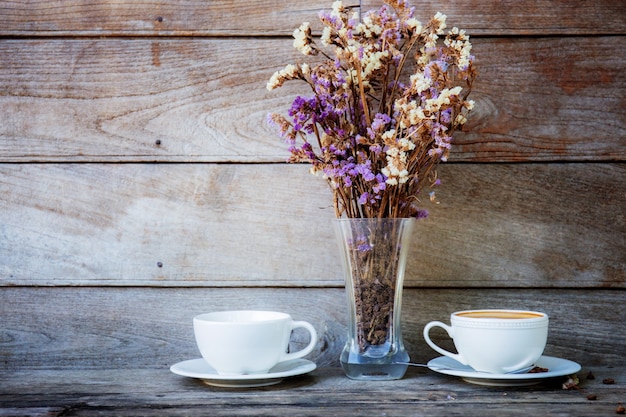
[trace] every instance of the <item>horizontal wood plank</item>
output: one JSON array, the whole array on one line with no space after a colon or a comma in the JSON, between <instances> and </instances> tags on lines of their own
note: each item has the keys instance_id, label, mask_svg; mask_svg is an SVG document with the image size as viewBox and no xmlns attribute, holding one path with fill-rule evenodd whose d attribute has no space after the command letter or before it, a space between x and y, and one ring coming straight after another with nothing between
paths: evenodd
<instances>
[{"instance_id":1,"label":"horizontal wood plank","mask_svg":"<svg viewBox=\"0 0 626 417\"><path fill-rule=\"evenodd\" d=\"M199 381L177 376L162 369L146 369L51 371L22 371L11 373L8 383L0 387L0 416L97 416L106 415L127 416L251 416L266 416L279 417L308 416L323 417L376 415L393 416L450 416L455 415L485 417L544 415L565 415L574 417L613 416L626 391L624 368L585 367L579 375L579 390L562 390L562 383L567 378L557 378L532 387L503 388L483 387L467 384L459 379L436 374L427 370L409 370L404 379L382 383L348 380L339 368L320 368L307 375L288 379L278 385L253 389L223 389L204 385ZM614 378L615 384L609 385L601 383L604 378ZM584 379L589 371L598 377L593 380ZM595 401L588 400L587 395L595 395Z\"/></svg>"},{"instance_id":2,"label":"horizontal wood plank","mask_svg":"<svg viewBox=\"0 0 626 417\"><path fill-rule=\"evenodd\" d=\"M343 278L332 228L334 213L330 191L322 179L310 175L305 165L261 164L0 164L0 285L244 286L342 286ZM626 287L625 164L576 164L445 164L439 169L443 184L437 192L439 204L431 203L425 194L423 205L432 215L417 224L407 268L406 285L425 287Z\"/></svg>"},{"instance_id":3,"label":"horizontal wood plank","mask_svg":"<svg viewBox=\"0 0 626 417\"><path fill-rule=\"evenodd\" d=\"M270 93L264 87L273 72L292 62L301 61L288 40L272 39L178 39L152 40L138 39L38 40L0 39L0 162L57 161L108 161L283 162L286 158L286 148L276 131L265 123L269 112L286 112L296 94L310 94L305 84L293 83ZM623 161L626 155L626 106L623 92L626 88L626 63L616 51L622 48L624 37L478 39L474 47L480 72L473 95L477 105L464 132L457 133L451 159L457 161L529 161L582 160Z\"/></svg>"},{"instance_id":4,"label":"horizontal wood plank","mask_svg":"<svg viewBox=\"0 0 626 417\"><path fill-rule=\"evenodd\" d=\"M245 288L46 288L13 287L0 289L0 374L18 370L158 368L165 371L176 362L201 357L194 342L192 317L203 312L233 309L256 309L286 311L297 320L308 320L318 330L318 344L308 357L322 367L337 367L345 340L347 316L344 288L315 289ZM623 331L626 313L622 307L625 292L616 290L450 289L413 289L405 288L402 309L402 329L406 347L413 362L424 363L439 355L426 344L422 335L423 325L432 320L449 321L449 314L454 311L477 308L512 308L545 311L550 317L550 327L546 355L567 358L583 365L626 366L626 335ZM448 349L454 349L451 341L443 331L434 331L430 334L435 342ZM292 338L292 348L301 349L308 341L308 334L297 331Z\"/></svg>"},{"instance_id":5,"label":"horizontal wood plank","mask_svg":"<svg viewBox=\"0 0 626 417\"><path fill-rule=\"evenodd\" d=\"M215 1L188 0L173 2L165 0L147 1L120 1L102 0L87 2L72 0L51 4L46 0L12 1L2 0L0 5L3 21L0 36L207 36L287 35L303 21L310 21L319 29L317 15L320 10L329 10L333 3L329 0L279 2L275 0ZM479 5L473 0L463 0L448 4L429 0L414 0L409 3L416 8L417 17L424 22L438 11L448 14L450 24L468 29L473 34L483 35L542 34L597 34L626 33L623 23L626 12L626 6L623 2L608 0L585 0L574 3L566 0L536 0L524 3L493 1L482 1ZM383 1L367 0L362 2L364 11L378 8ZM358 5L360 1L344 0L345 5Z\"/></svg>"}]
</instances>

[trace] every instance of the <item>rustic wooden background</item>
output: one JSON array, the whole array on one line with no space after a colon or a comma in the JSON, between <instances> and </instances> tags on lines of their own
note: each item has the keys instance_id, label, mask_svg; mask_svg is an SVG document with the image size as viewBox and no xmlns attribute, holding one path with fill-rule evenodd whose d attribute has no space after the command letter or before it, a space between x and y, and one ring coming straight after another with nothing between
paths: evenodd
<instances>
[{"instance_id":1,"label":"rustic wooden background","mask_svg":"<svg viewBox=\"0 0 626 417\"><path fill-rule=\"evenodd\" d=\"M268 93L264 85L274 71L301 57L291 48L291 31L303 21L316 22L318 10L330 7L331 1L224 0L146 1L0 1L0 373L18 369L162 367L197 356L190 319L200 312L230 308L278 308L315 324L321 337L313 358L321 365L337 365L347 320L339 259L333 242L331 195L322 181L308 174L308 167L285 164L286 147L265 122L266 113L286 110L295 94L307 92L301 84ZM438 205L424 203L432 215L418 225L407 273L403 318L406 342L413 359L421 362L436 356L422 341L422 325L458 309L494 307L541 309L552 317L547 353L590 364L611 365L626 364L626 218L626 2L610 0L438 1L413 1L423 22L439 9L471 35L480 75L472 96L478 103L465 132L457 136L451 161L442 166ZM365 10L380 3L368 0Z\"/></svg>"}]
</instances>

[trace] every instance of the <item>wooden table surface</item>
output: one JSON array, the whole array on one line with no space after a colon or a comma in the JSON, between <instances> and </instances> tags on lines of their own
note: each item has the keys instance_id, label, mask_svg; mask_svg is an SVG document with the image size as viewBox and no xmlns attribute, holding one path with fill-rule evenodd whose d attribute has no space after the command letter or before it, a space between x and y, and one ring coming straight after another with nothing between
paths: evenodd
<instances>
[{"instance_id":1,"label":"wooden table surface","mask_svg":"<svg viewBox=\"0 0 626 417\"><path fill-rule=\"evenodd\" d=\"M166 368L150 369L80 370L20 370L4 373L0 387L0 416L25 415L57 416L112 415L120 416L139 415L198 415L345 416L369 415L384 416L405 416L418 415L507 416L529 415L606 416L617 415L618 403L626 403L626 367L584 367L578 374L579 382L577 389L563 390L563 383L568 377L554 378L529 387L487 387L470 384L458 378L439 374L426 369L410 369L402 380L381 382L355 381L346 378L340 368L319 368L306 375L287 379L276 385L260 388L238 389L207 386L198 380L175 375Z\"/></svg>"}]
</instances>

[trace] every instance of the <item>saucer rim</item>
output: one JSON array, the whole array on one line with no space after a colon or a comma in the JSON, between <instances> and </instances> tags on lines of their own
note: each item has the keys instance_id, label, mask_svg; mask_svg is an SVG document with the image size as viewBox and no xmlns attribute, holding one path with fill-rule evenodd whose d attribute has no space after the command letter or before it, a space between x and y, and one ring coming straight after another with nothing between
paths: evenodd
<instances>
[{"instance_id":1,"label":"saucer rim","mask_svg":"<svg viewBox=\"0 0 626 417\"><path fill-rule=\"evenodd\" d=\"M430 370L439 373L464 378L468 378L482 380L498 380L505 381L528 380L526 381L554 378L574 374L582 369L581 365L573 361L566 359L557 357L542 355L537 361L537 366L546 367L550 369L545 362L553 363L556 362L561 365L557 370L539 373L511 374L492 374L471 370L467 370L468 366L463 365L454 359L445 356L441 356L430 360L427 364ZM442 366L450 367L457 366L465 369L441 369Z\"/></svg>"},{"instance_id":2,"label":"saucer rim","mask_svg":"<svg viewBox=\"0 0 626 417\"><path fill-rule=\"evenodd\" d=\"M301 358L280 362L271 369L273 369L279 366L285 366L285 364L294 363L287 370L276 372L271 372L264 374L226 375L220 375L205 362L203 358L197 358L178 362L170 367L170 371L177 375L209 381L252 381L280 379L288 377L302 375L311 372L317 368L316 362ZM189 371L181 368L195 365L195 367L202 366L204 371Z\"/></svg>"}]
</instances>

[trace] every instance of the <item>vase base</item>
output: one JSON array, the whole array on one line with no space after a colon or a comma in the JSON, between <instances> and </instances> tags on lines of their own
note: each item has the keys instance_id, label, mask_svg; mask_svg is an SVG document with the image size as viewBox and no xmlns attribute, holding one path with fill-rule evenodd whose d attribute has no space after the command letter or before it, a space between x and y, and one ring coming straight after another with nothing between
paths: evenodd
<instances>
[{"instance_id":1,"label":"vase base","mask_svg":"<svg viewBox=\"0 0 626 417\"><path fill-rule=\"evenodd\" d=\"M341 362L341 365L347 377L356 380L369 380L373 381L390 380L394 380L401 379L404 375L408 367L407 365L395 364L379 364L357 363L351 363Z\"/></svg>"}]
</instances>

